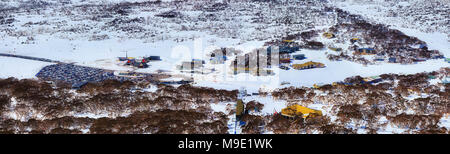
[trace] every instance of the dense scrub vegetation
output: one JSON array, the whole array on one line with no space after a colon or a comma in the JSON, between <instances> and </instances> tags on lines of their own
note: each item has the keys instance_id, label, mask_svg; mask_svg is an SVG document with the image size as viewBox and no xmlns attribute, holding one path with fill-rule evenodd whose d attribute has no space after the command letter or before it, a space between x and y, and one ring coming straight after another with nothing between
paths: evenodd
<instances>
[{"instance_id":1,"label":"dense scrub vegetation","mask_svg":"<svg viewBox=\"0 0 450 154\"><path fill-rule=\"evenodd\" d=\"M125 81L125 82L110 80L99 83L91 83L76 91L63 86L56 87L49 83L36 80L19 80L12 78L0 80L0 127L1 132L8 133L78 133L82 132L93 133L226 133L226 124L227 118L224 113L213 112L210 107L210 103L215 103L223 101L235 101L237 91L229 91L195 87L188 85L183 85L176 88L171 86L160 85L156 92L145 92L141 88L144 84Z\"/></svg>"},{"instance_id":2,"label":"dense scrub vegetation","mask_svg":"<svg viewBox=\"0 0 450 154\"><path fill-rule=\"evenodd\" d=\"M450 104L449 95L449 85L441 83L430 84L430 82L433 78L442 79L450 75L450 68L444 68L438 71L427 73L421 73L409 75L385 74L381 75L382 81L374 84L365 84L361 83L362 77L358 76L347 78L344 82L354 84L350 85L324 85L317 89L304 87L300 88L291 87L279 89L272 92L272 96L276 99L297 102L302 105L306 106L313 103L327 104L331 105L330 114L314 118L299 119L287 119L280 116L267 117L263 117L267 124L266 129L275 133L356 133L352 128L365 128L366 133L375 133L381 129L389 125L397 128L405 129L404 133L448 133L450 131L438 124L443 116L448 116ZM330 121L330 116L335 116L336 120ZM289 128L294 125L299 125L293 128Z\"/></svg>"},{"instance_id":3,"label":"dense scrub vegetation","mask_svg":"<svg viewBox=\"0 0 450 154\"><path fill-rule=\"evenodd\" d=\"M227 133L229 117L234 115L234 109L228 104L225 112L214 112L211 107L211 103L230 102L236 102L238 90L230 91L184 85L176 87L164 85L160 85L153 91L145 90L154 85L138 82L122 82L111 80L98 83L91 83L78 90L73 90L63 84L50 83L38 80L8 78L0 80L0 133L103 133L164 133ZM440 124L440 120L449 113L449 85L429 81L441 79L450 75L450 69L445 68L434 72L408 75L384 74L380 76L382 81L373 84L361 83L362 77L356 76L345 79L344 82L353 83L352 85L324 85L317 89L304 87L299 88L291 87L278 89L262 97L271 97L276 101L288 101L287 105L297 104L304 105L321 103L325 105L321 110L328 113L322 116L310 117L299 116L288 118L278 114L269 115L265 114L260 114L265 105L253 100L245 103L245 113L242 117L242 132L256 134L272 132L274 133L379 133L390 127L401 128L403 133L450 133L447 129ZM365 132L360 132L363 127Z\"/></svg>"}]
</instances>

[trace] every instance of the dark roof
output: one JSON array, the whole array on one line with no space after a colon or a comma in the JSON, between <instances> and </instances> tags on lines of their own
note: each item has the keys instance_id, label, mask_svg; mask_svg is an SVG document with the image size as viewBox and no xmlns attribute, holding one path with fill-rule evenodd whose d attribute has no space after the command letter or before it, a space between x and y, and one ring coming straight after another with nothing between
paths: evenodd
<instances>
[{"instance_id":1,"label":"dark roof","mask_svg":"<svg viewBox=\"0 0 450 154\"><path fill-rule=\"evenodd\" d=\"M376 49L370 48L359 48L359 50L374 50Z\"/></svg>"}]
</instances>

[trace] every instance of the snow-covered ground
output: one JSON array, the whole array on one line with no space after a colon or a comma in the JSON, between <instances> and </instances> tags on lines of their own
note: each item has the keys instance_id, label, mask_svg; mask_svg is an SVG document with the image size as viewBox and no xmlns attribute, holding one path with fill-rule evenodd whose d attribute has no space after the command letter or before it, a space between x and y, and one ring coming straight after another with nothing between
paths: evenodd
<instances>
[{"instance_id":1,"label":"snow-covered ground","mask_svg":"<svg viewBox=\"0 0 450 154\"><path fill-rule=\"evenodd\" d=\"M11 29L0 31L0 53L6 53L46 58L80 65L113 70L132 70L139 72L153 73L163 70L174 77L166 80L180 80L184 77L193 77L195 86L232 90L239 89L243 87L250 93L255 93L259 91L271 91L276 89L290 86L301 87L311 87L315 84L329 84L357 75L364 77L390 73L401 74L410 74L435 71L444 67L450 67L450 63L446 62L442 59L429 60L415 64L405 65L394 63L383 63L372 65L364 65L349 61L330 61L325 54L335 52L327 49L317 50L302 49L294 54L304 54L308 58L304 60L296 60L291 64L299 64L310 61L319 62L325 64L325 68L302 70L283 70L276 67L271 68L275 74L268 76L255 76L243 73L236 75L230 73L231 56L224 64L210 64L206 55L213 50L223 47L232 47L247 53L255 49L264 47L264 42L279 38L289 29L293 34L309 29L299 26L284 25L276 23L268 19L277 18L284 15L277 15L262 18L269 24L253 22L256 17L249 14L228 17L224 15L216 17L230 22L226 25L209 19L202 22L198 21L203 12L186 8L181 9L186 17L181 22L175 19L161 19L152 17L158 13L171 8L150 8L144 11L138 9L133 12L125 19L152 16L151 23L142 27L150 28L149 35L157 35L150 37L138 35L128 38L131 34L108 27L106 23L121 18L115 17L98 23L87 19L84 14L75 17L59 12L62 8L58 7L54 9L44 10L38 15L23 12L13 15L17 21L12 24L14 34L24 34L20 36L13 36L9 34ZM426 42L429 49L438 50L443 53L445 57L450 57L450 46L449 35L445 33L445 29L439 28L433 31L425 32L428 28L417 25L409 26L404 24L412 23L409 18L404 20L400 17L384 17L389 7L378 3L349 3L337 1L333 5L351 13L361 15L369 21L375 23L387 24L393 29L397 29L410 36L414 36ZM34 78L42 67L53 64L10 57L0 57L0 78L16 77L20 79L29 78ZM265 105L260 114L265 115L279 112L288 105L285 100L275 100L270 96L247 96L242 99L247 102L254 100ZM160 56L162 61L149 62L150 68L136 69L126 66L117 61L117 57L124 57L126 54L131 57L141 58L145 56ZM204 59L206 63L203 69L214 69L214 72L202 74L183 73L175 69L176 65L192 59ZM326 116L330 113L331 106L317 102L306 107L322 110ZM390 125L377 132L382 133L402 133L404 129ZM234 103L226 102L217 104L211 104L211 108L216 112L226 112L227 105ZM235 128L239 134L242 130L235 123L234 115L229 115L230 134L235 132L230 129ZM96 118L108 116L104 114L85 113L76 116ZM247 11L257 15L262 12L253 8L263 7L262 4L253 4ZM90 40L91 33L98 35L108 35L108 39L96 40ZM89 1L73 0L73 4L100 4L100 1ZM448 117L442 117L440 125L449 128L450 124ZM44 21L50 24L36 25L29 27L23 26L30 22L42 22ZM68 33L72 28L85 30L87 32ZM12 1L2 1L10 6L19 7L19 3L12 3ZM121 0L116 2L142 2L145 0ZM333 25L329 24L314 27L323 29ZM324 37L319 37L319 42L329 43ZM157 88L153 86L145 91L154 92ZM380 123L387 122L386 118L381 118ZM230 30L229 34L220 30ZM441 81L433 80L433 85ZM404 2L397 5L410 5ZM361 134L366 131L357 129ZM280 83L289 83L284 86ZM417 98L411 95L410 99ZM103 31L105 26L108 31ZM204 30L195 29L199 27ZM196 19L191 21L186 19Z\"/></svg>"},{"instance_id":2,"label":"snow-covered ground","mask_svg":"<svg viewBox=\"0 0 450 154\"><path fill-rule=\"evenodd\" d=\"M45 66L53 64L53 63L42 62L38 61L34 61L17 58L4 57L0 57L0 78L5 78L14 77L20 79L32 78L36 78L35 75Z\"/></svg>"},{"instance_id":3,"label":"snow-covered ground","mask_svg":"<svg viewBox=\"0 0 450 154\"><path fill-rule=\"evenodd\" d=\"M172 75L180 74L191 77L191 73L181 73L175 70L175 66L184 61L194 58L206 58L206 54L221 46L236 46L237 49L248 51L262 46L262 42L250 42L245 44L237 45L237 41L217 38L209 38L211 39L222 40L212 44L207 44L206 38L178 43L172 41L168 41L153 43L144 43L139 40L129 40L118 42L114 40L94 41L73 41L58 39L54 39L50 41L37 42L36 44L26 45L19 45L14 48L16 52L4 52L59 60L66 62L72 62L81 65L114 70L133 70L133 68L127 66L123 66L117 61L117 57L126 56L124 51L128 51L128 56L133 57L156 55L161 56L162 61L149 62L150 67L145 69L138 69L137 72L155 72L158 70L169 70ZM304 54L308 58L300 61L296 59L293 64L311 61L324 63L326 67L322 68L306 70L282 70L277 68L273 68L275 75L271 76L263 76L257 77L250 74L244 74L234 75L230 74L230 59L224 64L213 65L207 60L206 68L215 68L216 72L201 75L197 73L193 75L198 86L212 87L222 89L237 89L243 86L252 92L256 92L261 88L273 89L280 88L280 82L289 82L288 86L305 86L310 87L314 84L321 83L330 83L343 80L348 77L358 75L363 76L371 76L389 73L412 74L427 71L434 71L444 67L449 67L450 64L441 59L424 61L416 64L406 65L386 63L365 66L354 62L346 61L330 61L326 56L325 52L335 52L327 49L317 50L302 49L294 54ZM3 78L10 77L27 78L34 77L38 70L49 63L44 63L12 58L1 57L0 66L5 69L0 74ZM440 44L445 43L436 38L434 43L430 41L430 47L440 49L446 55L450 55L448 47ZM11 51L11 44L5 51ZM10 69L17 66L22 66L18 69ZM10 42L3 42L0 44L6 44ZM201 52L194 51L199 49ZM32 50L39 49L39 51Z\"/></svg>"},{"instance_id":4,"label":"snow-covered ground","mask_svg":"<svg viewBox=\"0 0 450 154\"><path fill-rule=\"evenodd\" d=\"M413 0L409 2L403 2L397 3L393 1L389 2L380 0L347 2L345 1L333 0L332 4L339 8L340 8L353 14L361 15L370 22L389 25L393 29L398 29L407 35L416 37L426 42L429 49L441 51L446 57L450 57L450 38L448 20L448 14L444 13L449 11L448 8L450 7L449 3L444 1L439 6L439 1L435 0L431 1ZM393 12L401 15L393 16L388 12ZM408 10L402 16L402 12L395 12L402 10ZM428 7L434 7L436 8L431 9ZM431 13L435 11L440 13ZM436 6L432 6L431 4L438 5Z\"/></svg>"},{"instance_id":5,"label":"snow-covered ground","mask_svg":"<svg viewBox=\"0 0 450 154\"><path fill-rule=\"evenodd\" d=\"M427 1L419 0L397 1L373 0L343 1L344 0L330 0L331 4L351 13L361 15L368 20L392 26L397 29L409 29L422 32L431 33L440 33L445 35L438 37L442 40L450 42L450 38L448 24L449 10L450 6L447 0L431 0Z\"/></svg>"},{"instance_id":6,"label":"snow-covered ground","mask_svg":"<svg viewBox=\"0 0 450 154\"><path fill-rule=\"evenodd\" d=\"M366 66L357 63L346 61L329 61L324 52L332 53L333 51L325 49L320 51L303 49L297 53L305 54L307 59L300 61L294 61L293 64L311 61L325 63L325 68L305 70L281 70L277 68L272 68L276 75L259 77L248 74L233 75L229 73L229 59L225 64L219 65L209 64L206 54L221 47L231 47L241 50L245 53L257 48L263 47L264 42L268 41L277 35L277 29L263 35L276 35L264 40L257 39L257 24L252 23L249 16L238 16L232 20L242 24L241 31L250 35L239 34L241 38L231 38L226 35L219 35L212 33L208 30L202 31L191 31L187 30L177 31L177 25L174 21L164 22L151 22L152 26L160 27L161 33L154 37L142 39L134 38L127 38L120 35L129 35L119 31L103 31L99 28L105 23L88 20L83 16L72 15L77 11L68 15L50 9L46 9L37 14L22 13L15 15L16 21L12 24L17 28L16 33L32 36L31 41L26 37L13 37L4 33L0 40L0 52L39 57L88 66L113 70L133 70L139 72L155 72L163 70L172 75L180 75L195 78L195 85L223 89L237 89L243 86L253 93L261 90L272 90L281 87L280 82L288 82L287 86L311 86L318 83L330 83L342 80L351 76L371 76L389 73L411 74L426 71L434 71L443 67L449 67L450 65L442 60L432 60L412 65L390 64L386 63ZM379 11L367 11L367 10L386 6L373 6L379 3L367 3L367 5L357 5L353 3L329 3L355 14L361 14L378 23L386 23L400 30L408 35L415 36L427 42L429 48L438 50L446 56L450 56L450 43L444 39L446 35L440 32L426 33L416 29L406 28L383 19ZM215 72L201 75L197 74L183 73L175 70L175 66L194 58L207 60L206 69L215 68ZM145 56L161 56L162 61L150 62L150 67L145 69L135 69L127 66L123 66L117 61L117 57L122 57L126 55L138 58ZM24 65L32 65L33 72L25 70L21 71L4 71L0 72L0 77L17 77L22 78L33 77L37 70L44 65L35 65L36 62L30 62ZM151 11L146 10L130 13L129 18L139 18L154 15L164 9L158 9ZM193 20L202 12L186 6L184 14L186 19ZM108 39L91 41L88 37L90 33L97 35L109 35ZM9 65L18 66L13 60L1 60L0 66L4 67ZM72 1L72 5L93 4L100 4L94 1ZM80 28L87 33L64 33L71 28ZM36 23L44 21L49 24L26 26L30 22ZM260 23L267 28L285 26L271 24L267 25ZM58 32L51 32L51 24L57 25ZM330 26L334 23L320 25L315 28L325 28ZM251 4L250 7L267 7L261 4ZM211 26L217 26L220 22L210 21ZM151 21L164 20L163 19L151 17ZM188 21L183 21L188 25L195 24ZM64 7L58 6L54 10L62 9ZM246 15L253 10L245 10ZM125 0L111 2L116 3L124 2ZM20 63L27 63L22 60L16 60ZM322 37L319 41L327 42ZM295 33L300 31L290 30Z\"/></svg>"},{"instance_id":7,"label":"snow-covered ground","mask_svg":"<svg viewBox=\"0 0 450 154\"><path fill-rule=\"evenodd\" d=\"M413 74L423 72L429 72L438 70L443 67L450 67L450 64L441 59L433 60L429 60L424 62L420 62L416 64L404 65L396 63L385 63L373 65L366 65L348 61L331 61L326 57L325 52L334 52L330 50L327 51L323 50L309 50L303 49L295 53L304 54L308 58L304 60L295 60L292 64L299 64L311 61L324 63L326 67L306 70L294 70L296 69L285 70L274 68L275 75L271 76L261 76L257 77L250 74L239 74L234 76L229 73L222 73L224 72L201 75L195 75L196 86L212 87L220 89L226 89L230 90L237 89L241 87L246 87L249 92L258 92L260 89L265 90L271 90L288 86L304 87L311 87L315 84L330 84L334 82L341 81L348 77L354 76L358 75L364 77L374 76L378 75L391 73L398 74ZM281 86L281 82L287 82L291 84ZM220 68L225 66L217 66ZM230 65L225 65L226 67Z\"/></svg>"}]
</instances>

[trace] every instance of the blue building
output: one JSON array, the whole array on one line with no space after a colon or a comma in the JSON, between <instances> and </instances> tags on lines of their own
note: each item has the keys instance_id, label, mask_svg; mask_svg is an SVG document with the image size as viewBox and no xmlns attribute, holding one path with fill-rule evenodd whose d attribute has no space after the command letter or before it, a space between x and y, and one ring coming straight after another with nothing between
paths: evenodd
<instances>
[{"instance_id":1,"label":"blue building","mask_svg":"<svg viewBox=\"0 0 450 154\"><path fill-rule=\"evenodd\" d=\"M392 63L396 63L396 58L389 58L389 62Z\"/></svg>"},{"instance_id":2,"label":"blue building","mask_svg":"<svg viewBox=\"0 0 450 154\"><path fill-rule=\"evenodd\" d=\"M210 58L210 62L214 64L220 64L224 63L227 59L227 57L225 56L215 56L217 57L212 57Z\"/></svg>"},{"instance_id":3,"label":"blue building","mask_svg":"<svg viewBox=\"0 0 450 154\"><path fill-rule=\"evenodd\" d=\"M144 58L150 61L153 60L153 61L157 61L161 60L160 56L150 56L146 58Z\"/></svg>"},{"instance_id":4,"label":"blue building","mask_svg":"<svg viewBox=\"0 0 450 154\"><path fill-rule=\"evenodd\" d=\"M293 55L293 58L296 60L301 60L306 59L305 55L303 54L299 54L297 55Z\"/></svg>"},{"instance_id":5,"label":"blue building","mask_svg":"<svg viewBox=\"0 0 450 154\"><path fill-rule=\"evenodd\" d=\"M300 50L300 47L298 46L292 46L294 47L288 46L278 46L279 48L278 52L281 53L293 53ZM267 49L267 53L270 54L271 54L272 50L272 46L269 46Z\"/></svg>"},{"instance_id":6,"label":"blue building","mask_svg":"<svg viewBox=\"0 0 450 154\"><path fill-rule=\"evenodd\" d=\"M371 48L360 48L359 47L358 52L362 53L373 54L375 53L375 49Z\"/></svg>"},{"instance_id":7,"label":"blue building","mask_svg":"<svg viewBox=\"0 0 450 154\"><path fill-rule=\"evenodd\" d=\"M420 44L419 48L422 49L427 48L427 45L425 44Z\"/></svg>"},{"instance_id":8,"label":"blue building","mask_svg":"<svg viewBox=\"0 0 450 154\"><path fill-rule=\"evenodd\" d=\"M118 57L119 61L124 61L128 60L128 57Z\"/></svg>"},{"instance_id":9,"label":"blue building","mask_svg":"<svg viewBox=\"0 0 450 154\"><path fill-rule=\"evenodd\" d=\"M374 60L377 61L384 61L385 60L383 56L381 55L377 55Z\"/></svg>"},{"instance_id":10,"label":"blue building","mask_svg":"<svg viewBox=\"0 0 450 154\"><path fill-rule=\"evenodd\" d=\"M194 63L198 63L205 64L205 61L200 59L192 59L193 64Z\"/></svg>"}]
</instances>

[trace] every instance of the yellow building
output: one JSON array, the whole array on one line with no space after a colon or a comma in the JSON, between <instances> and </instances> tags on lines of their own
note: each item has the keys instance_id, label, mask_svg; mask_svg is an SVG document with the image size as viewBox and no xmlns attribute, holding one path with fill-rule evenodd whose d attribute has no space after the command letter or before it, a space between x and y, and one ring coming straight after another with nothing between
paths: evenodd
<instances>
[{"instance_id":1,"label":"yellow building","mask_svg":"<svg viewBox=\"0 0 450 154\"><path fill-rule=\"evenodd\" d=\"M324 32L326 33L323 33L323 36L329 39L333 38L336 36L333 34L328 32Z\"/></svg>"},{"instance_id":2,"label":"yellow building","mask_svg":"<svg viewBox=\"0 0 450 154\"><path fill-rule=\"evenodd\" d=\"M354 38L350 39L350 41L352 44L359 41L359 38Z\"/></svg>"},{"instance_id":3,"label":"yellow building","mask_svg":"<svg viewBox=\"0 0 450 154\"><path fill-rule=\"evenodd\" d=\"M338 52L338 51L342 51L342 48L334 47L328 47L330 50Z\"/></svg>"},{"instance_id":4,"label":"yellow building","mask_svg":"<svg viewBox=\"0 0 450 154\"><path fill-rule=\"evenodd\" d=\"M339 84L337 82L333 82L332 85L333 86L337 86Z\"/></svg>"},{"instance_id":5,"label":"yellow building","mask_svg":"<svg viewBox=\"0 0 450 154\"><path fill-rule=\"evenodd\" d=\"M312 86L317 89L321 87L321 85L315 84Z\"/></svg>"},{"instance_id":6,"label":"yellow building","mask_svg":"<svg viewBox=\"0 0 450 154\"><path fill-rule=\"evenodd\" d=\"M301 64L294 64L291 66L295 69L300 70L306 69L317 68L322 68L326 66L322 63L309 61L310 62L308 62Z\"/></svg>"},{"instance_id":7,"label":"yellow building","mask_svg":"<svg viewBox=\"0 0 450 154\"><path fill-rule=\"evenodd\" d=\"M323 115L321 111L320 110L316 110L301 106L301 105L296 104L282 109L281 114L284 116L290 117L294 117L299 115L303 115L303 118L319 116L321 116Z\"/></svg>"},{"instance_id":8,"label":"yellow building","mask_svg":"<svg viewBox=\"0 0 450 154\"><path fill-rule=\"evenodd\" d=\"M354 54L352 55L375 55L375 53L363 52L356 51L352 53Z\"/></svg>"},{"instance_id":9,"label":"yellow building","mask_svg":"<svg viewBox=\"0 0 450 154\"><path fill-rule=\"evenodd\" d=\"M294 40L283 40L283 42L288 43L294 42Z\"/></svg>"}]
</instances>

